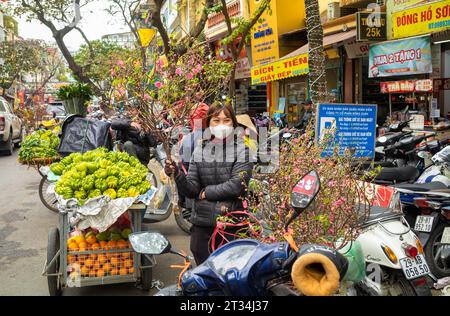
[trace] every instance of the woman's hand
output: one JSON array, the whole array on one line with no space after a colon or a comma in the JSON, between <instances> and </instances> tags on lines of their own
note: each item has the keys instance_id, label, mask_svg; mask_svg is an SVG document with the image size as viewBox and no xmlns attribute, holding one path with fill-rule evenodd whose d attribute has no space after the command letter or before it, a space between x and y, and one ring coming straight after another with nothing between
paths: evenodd
<instances>
[{"instance_id":1,"label":"woman's hand","mask_svg":"<svg viewBox=\"0 0 450 316\"><path fill-rule=\"evenodd\" d=\"M164 170L167 176L169 176L169 177L177 173L177 167L175 162L174 161L166 160Z\"/></svg>"},{"instance_id":2,"label":"woman's hand","mask_svg":"<svg viewBox=\"0 0 450 316\"><path fill-rule=\"evenodd\" d=\"M199 198L199 200L203 200L206 199L206 195L204 190L203 189L200 193Z\"/></svg>"},{"instance_id":3,"label":"woman's hand","mask_svg":"<svg viewBox=\"0 0 450 316\"><path fill-rule=\"evenodd\" d=\"M141 130L142 128L140 124L136 122L132 122L131 125L133 127L138 130Z\"/></svg>"}]
</instances>

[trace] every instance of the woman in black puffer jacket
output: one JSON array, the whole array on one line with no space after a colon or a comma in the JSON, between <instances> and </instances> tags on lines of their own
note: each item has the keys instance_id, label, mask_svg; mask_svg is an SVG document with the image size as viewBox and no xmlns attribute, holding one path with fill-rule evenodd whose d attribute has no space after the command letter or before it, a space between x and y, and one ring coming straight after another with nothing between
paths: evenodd
<instances>
[{"instance_id":1,"label":"woman in black puffer jacket","mask_svg":"<svg viewBox=\"0 0 450 316\"><path fill-rule=\"evenodd\" d=\"M167 175L175 174L175 180L179 191L182 195L195 200L191 219L192 225L190 247L198 266L209 257L209 241L216 225L217 217L231 211L243 209L242 198L245 194L245 190L252 175L253 164L249 150L245 145L244 141L235 130L238 124L234 111L230 106L217 103L210 107L207 116L205 137L211 135L208 140L202 140L201 146L197 146L192 156L187 176L178 170L175 163L167 161L165 170Z\"/></svg>"}]
</instances>

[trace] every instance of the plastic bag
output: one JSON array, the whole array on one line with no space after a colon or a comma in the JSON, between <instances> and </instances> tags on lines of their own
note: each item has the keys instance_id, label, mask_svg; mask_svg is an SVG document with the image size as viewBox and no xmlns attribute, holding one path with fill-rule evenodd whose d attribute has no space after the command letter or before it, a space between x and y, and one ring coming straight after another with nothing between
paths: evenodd
<instances>
[{"instance_id":1,"label":"plastic bag","mask_svg":"<svg viewBox=\"0 0 450 316\"><path fill-rule=\"evenodd\" d=\"M356 282L354 283L361 281L365 278L366 274L365 264L365 260L363 252L361 245L358 241L348 242L342 249L338 250L342 254L347 258L349 264L347 272L343 280L347 281Z\"/></svg>"},{"instance_id":2,"label":"plastic bag","mask_svg":"<svg viewBox=\"0 0 450 316\"><path fill-rule=\"evenodd\" d=\"M155 195L155 196L152 201L152 207L156 209L160 209L163 203L165 198L168 193L168 189L169 189L168 185L164 185L159 189Z\"/></svg>"}]
</instances>

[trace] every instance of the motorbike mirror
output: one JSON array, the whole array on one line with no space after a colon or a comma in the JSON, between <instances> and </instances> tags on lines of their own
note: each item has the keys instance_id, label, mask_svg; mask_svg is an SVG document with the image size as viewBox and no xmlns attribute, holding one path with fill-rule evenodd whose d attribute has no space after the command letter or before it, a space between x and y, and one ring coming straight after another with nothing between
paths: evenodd
<instances>
[{"instance_id":1,"label":"motorbike mirror","mask_svg":"<svg viewBox=\"0 0 450 316\"><path fill-rule=\"evenodd\" d=\"M137 233L133 233L129 235L129 240L134 251L141 254L157 255L170 252L171 248L171 245L167 238L161 234L156 232L139 232Z\"/></svg>"},{"instance_id":2,"label":"motorbike mirror","mask_svg":"<svg viewBox=\"0 0 450 316\"><path fill-rule=\"evenodd\" d=\"M386 143L388 139L386 136L383 136L381 137L377 140L381 143Z\"/></svg>"},{"instance_id":3,"label":"motorbike mirror","mask_svg":"<svg viewBox=\"0 0 450 316\"><path fill-rule=\"evenodd\" d=\"M418 153L418 157L422 158L423 159L428 159L432 157L432 154L431 156L430 152L425 151L421 151L419 152Z\"/></svg>"},{"instance_id":4,"label":"motorbike mirror","mask_svg":"<svg viewBox=\"0 0 450 316\"><path fill-rule=\"evenodd\" d=\"M294 212L290 218L287 221L285 225L285 231L288 231L288 227L290 223L300 215L313 201L317 195L320 190L320 181L319 176L316 171L313 170L299 180L296 184L292 190L291 195L291 205L294 210Z\"/></svg>"},{"instance_id":5,"label":"motorbike mirror","mask_svg":"<svg viewBox=\"0 0 450 316\"><path fill-rule=\"evenodd\" d=\"M292 190L291 195L291 206L296 210L303 210L307 208L312 202L320 191L320 181L318 173L314 170L313 170L299 180L296 184Z\"/></svg>"}]
</instances>

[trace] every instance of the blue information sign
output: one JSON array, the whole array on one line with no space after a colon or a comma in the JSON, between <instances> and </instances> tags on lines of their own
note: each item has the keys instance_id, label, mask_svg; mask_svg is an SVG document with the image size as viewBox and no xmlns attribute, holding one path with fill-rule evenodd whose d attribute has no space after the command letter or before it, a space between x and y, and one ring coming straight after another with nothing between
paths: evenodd
<instances>
[{"instance_id":1,"label":"blue information sign","mask_svg":"<svg viewBox=\"0 0 450 316\"><path fill-rule=\"evenodd\" d=\"M335 129L336 132L335 143L340 146L341 156L346 149L354 149L354 157L373 157L375 153L376 123L377 115L377 105L333 104L320 104L317 112L316 129L317 140L322 140L327 130ZM330 155L334 149L332 145L322 154L325 156Z\"/></svg>"}]
</instances>

